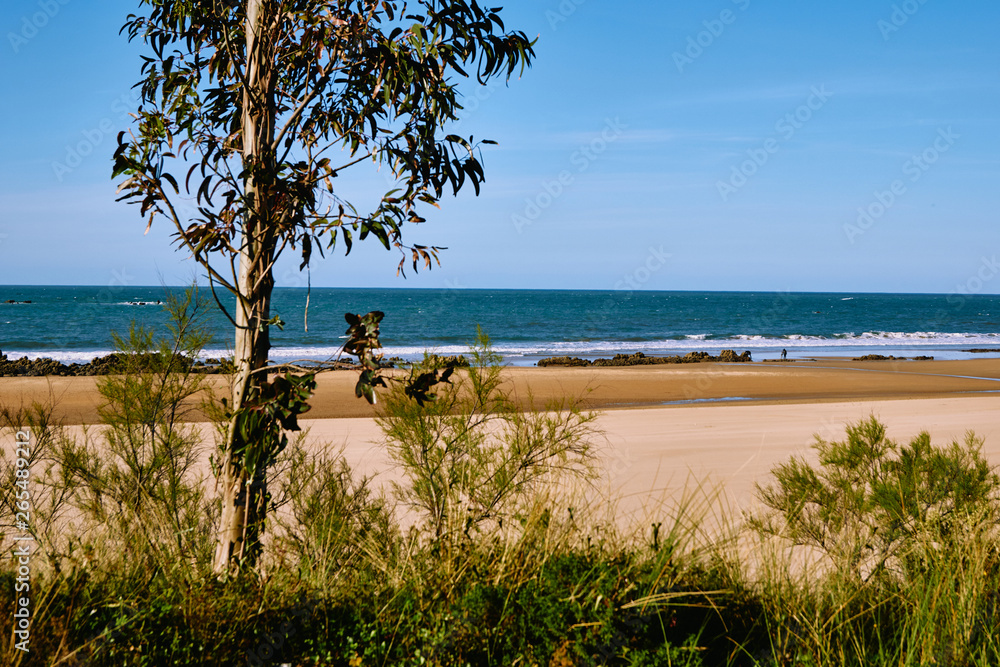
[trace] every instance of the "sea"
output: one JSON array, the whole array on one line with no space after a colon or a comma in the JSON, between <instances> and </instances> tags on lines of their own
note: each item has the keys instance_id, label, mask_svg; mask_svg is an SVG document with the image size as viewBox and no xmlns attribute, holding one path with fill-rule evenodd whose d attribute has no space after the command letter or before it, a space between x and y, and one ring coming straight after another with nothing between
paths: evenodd
<instances>
[{"instance_id":1,"label":"sea","mask_svg":"<svg viewBox=\"0 0 1000 667\"><path fill-rule=\"evenodd\" d=\"M544 357L567 355L590 359L637 352L653 355L685 354L692 351L750 350L754 360L775 359L786 349L789 359L876 354L957 359L1000 355L1000 295L728 292L422 289L275 288L272 312L284 321L282 330L272 329L272 362L303 361L322 362L339 357L347 326L343 314L384 311L381 333L385 356L416 360L426 351L448 355L465 353L481 328L508 365L531 366ZM182 291L175 287L65 286L0 286L0 351L11 359L48 357L66 363L85 362L114 350L112 332L126 333L133 322L166 334L168 317L162 304L168 291ZM201 356L211 359L232 352L232 324L212 301L206 321L215 338Z\"/></svg>"}]
</instances>

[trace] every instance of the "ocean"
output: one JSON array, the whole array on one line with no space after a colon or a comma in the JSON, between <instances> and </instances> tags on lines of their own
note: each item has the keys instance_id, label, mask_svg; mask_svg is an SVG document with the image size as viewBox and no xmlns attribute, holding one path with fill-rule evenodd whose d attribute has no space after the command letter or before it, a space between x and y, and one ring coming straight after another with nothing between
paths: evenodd
<instances>
[{"instance_id":1,"label":"ocean","mask_svg":"<svg viewBox=\"0 0 1000 667\"><path fill-rule=\"evenodd\" d=\"M425 350L447 355L466 352L480 325L508 364L528 366L547 356L566 355L593 358L640 351L650 355L684 354L691 351L750 350L755 360L775 358L786 348L790 359L875 354L956 359L977 356L967 350L978 348L999 349L990 356L1000 356L1000 295L959 295L619 291L364 289L312 288L306 330L305 325L306 289L276 288L272 312L285 320L284 331L272 330L272 361L282 362L300 359L325 360L338 355L346 327L342 314L383 310L382 337L385 355L417 360ZM167 318L160 304L168 287L5 286L0 288L0 350L11 359L49 357L67 363L86 361L113 351L111 331L126 332L132 320L164 332ZM220 357L232 349L232 325L213 307L210 323L216 338L203 357Z\"/></svg>"}]
</instances>

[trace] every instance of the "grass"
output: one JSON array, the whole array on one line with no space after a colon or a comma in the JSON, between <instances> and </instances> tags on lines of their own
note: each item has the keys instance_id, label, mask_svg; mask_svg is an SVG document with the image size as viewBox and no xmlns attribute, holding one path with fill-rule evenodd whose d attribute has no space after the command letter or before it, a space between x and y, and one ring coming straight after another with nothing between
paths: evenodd
<instances>
[{"instance_id":1,"label":"grass","mask_svg":"<svg viewBox=\"0 0 1000 667\"><path fill-rule=\"evenodd\" d=\"M31 652L18 651L8 615L1 621L3 665L632 665L991 665L1000 663L997 476L985 465L975 438L936 449L925 436L898 447L874 419L851 427L843 443L818 443L820 465L794 460L775 468L771 484L758 489L766 510L744 518L722 508L710 489L697 488L649 509L633 529L622 526L609 499L596 494L598 462L593 417L575 408L524 415L513 408L487 345L423 407L391 392L381 404L385 445L405 474L391 490L355 473L337 450L291 442L270 480L273 507L261 566L221 583L211 572L212 537L219 515L208 481L198 474L199 433L178 420L176 409L198 380L154 363L107 381L104 427L75 432L53 422L45 406L0 410L5 441L15 428L30 427L34 552L31 559ZM17 486L5 485L0 493L0 524L6 545L16 533ZM14 609L17 562L7 558L0 571L0 606ZM156 342L138 330L125 342L140 351ZM10 481L18 465L5 448L0 473Z\"/></svg>"},{"instance_id":2,"label":"grass","mask_svg":"<svg viewBox=\"0 0 1000 667\"><path fill-rule=\"evenodd\" d=\"M222 584L210 575L210 554L176 550L166 529L158 540L147 531L87 530L75 519L73 535L93 535L54 551L37 554L33 563L31 654L5 647L4 664L131 665L192 664L395 665L990 665L1000 661L996 530L992 521L969 513L953 533L963 538L944 545L938 535L916 532L905 555L920 567L920 576L861 578L820 558L807 566L776 538L754 532L708 542L695 534L708 501L661 508L655 541L651 529L627 533L581 499L541 493L510 529L474 531L443 545L433 522L402 529L394 517L392 500L376 493L369 480L357 478L335 451L312 453L293 446L283 482L289 500L272 528L266 568ZM14 573L8 567L0 577L0 604L13 608ZM151 542L137 552L124 541L141 537ZM749 571L752 559L769 564Z\"/></svg>"}]
</instances>

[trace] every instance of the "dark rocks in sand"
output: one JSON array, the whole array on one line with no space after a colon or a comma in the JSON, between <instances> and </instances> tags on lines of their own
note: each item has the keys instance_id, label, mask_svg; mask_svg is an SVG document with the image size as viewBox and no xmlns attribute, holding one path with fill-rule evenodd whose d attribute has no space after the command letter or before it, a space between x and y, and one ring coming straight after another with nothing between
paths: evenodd
<instances>
[{"instance_id":1,"label":"dark rocks in sand","mask_svg":"<svg viewBox=\"0 0 1000 667\"><path fill-rule=\"evenodd\" d=\"M0 376L13 377L74 376L100 376L125 372L128 360L125 354L113 353L82 364L65 364L49 358L30 359L26 357L14 360L8 360L6 355L0 356ZM208 360L218 362L214 364L195 362L185 358L179 358L179 367L188 368L195 372L210 374L231 371L233 363L229 360ZM141 368L144 362L151 362L153 355L143 355L143 358L133 360Z\"/></svg>"},{"instance_id":2,"label":"dark rocks in sand","mask_svg":"<svg viewBox=\"0 0 1000 667\"><path fill-rule=\"evenodd\" d=\"M852 361L904 361L911 360L906 357L887 356L876 354L870 354L864 356L852 359ZM918 356L912 358L912 360L917 361L933 360L934 356Z\"/></svg>"},{"instance_id":3,"label":"dark rocks in sand","mask_svg":"<svg viewBox=\"0 0 1000 667\"><path fill-rule=\"evenodd\" d=\"M125 354L113 353L82 364L65 364L49 358L31 359L24 357L14 360L8 360L6 355L0 354L0 377L84 376L102 376L126 372L127 368L135 369L150 365L155 355L149 354L133 360L130 365ZM235 369L232 358L211 358L200 361L178 356L176 368L204 374L232 374ZM352 362L344 361L336 361L324 366L322 370L360 370L360 366ZM398 358L383 361L382 368L394 368L404 361ZM446 361L456 361L456 365L461 365L462 358L455 359L448 357ZM276 367L268 372L278 372L280 368Z\"/></svg>"},{"instance_id":4,"label":"dark rocks in sand","mask_svg":"<svg viewBox=\"0 0 1000 667\"><path fill-rule=\"evenodd\" d=\"M463 355L455 355L445 356L434 354L425 354L424 364L432 368L439 369L450 367L467 368L471 365L469 359Z\"/></svg>"},{"instance_id":5,"label":"dark rocks in sand","mask_svg":"<svg viewBox=\"0 0 1000 667\"><path fill-rule=\"evenodd\" d=\"M610 359L597 359L593 361L591 365L602 367L614 367L644 365L653 365L671 363L681 363L676 361L677 357L648 357L640 352L631 355L619 354Z\"/></svg>"},{"instance_id":6,"label":"dark rocks in sand","mask_svg":"<svg viewBox=\"0 0 1000 667\"><path fill-rule=\"evenodd\" d=\"M575 367L585 366L606 367L614 367L712 362L739 363L752 361L751 353L746 351L738 356L733 350L723 350L718 357L714 357L703 351L692 352L682 357L677 355L668 357L650 357L641 352L630 354L617 354L612 359L602 358L591 361L575 357L566 356L545 358L536 363L540 367L558 366Z\"/></svg>"},{"instance_id":7,"label":"dark rocks in sand","mask_svg":"<svg viewBox=\"0 0 1000 667\"><path fill-rule=\"evenodd\" d=\"M723 362L732 363L737 362L738 358L736 354L733 350L723 350L719 356L719 360Z\"/></svg>"},{"instance_id":8,"label":"dark rocks in sand","mask_svg":"<svg viewBox=\"0 0 1000 667\"><path fill-rule=\"evenodd\" d=\"M988 353L1000 353L1000 348L974 348L972 349L964 350L964 352L969 353L981 354Z\"/></svg>"},{"instance_id":9,"label":"dark rocks in sand","mask_svg":"<svg viewBox=\"0 0 1000 667\"><path fill-rule=\"evenodd\" d=\"M732 350L723 350L719 356L718 361L722 362L731 363L749 362L752 361L750 351L745 351L742 355L738 355Z\"/></svg>"},{"instance_id":10,"label":"dark rocks in sand","mask_svg":"<svg viewBox=\"0 0 1000 667\"><path fill-rule=\"evenodd\" d=\"M890 361L905 360L905 357L888 356L876 354L869 354L861 357L853 358L852 361Z\"/></svg>"},{"instance_id":11,"label":"dark rocks in sand","mask_svg":"<svg viewBox=\"0 0 1000 667\"><path fill-rule=\"evenodd\" d=\"M51 359L45 358L30 360L26 357L15 360L0 359L0 376L27 376L31 377L55 375L60 376L77 374L70 367Z\"/></svg>"},{"instance_id":12,"label":"dark rocks in sand","mask_svg":"<svg viewBox=\"0 0 1000 667\"><path fill-rule=\"evenodd\" d=\"M557 366L575 367L573 366L590 366L594 362L576 357L562 356L542 359L536 364L540 367Z\"/></svg>"}]
</instances>

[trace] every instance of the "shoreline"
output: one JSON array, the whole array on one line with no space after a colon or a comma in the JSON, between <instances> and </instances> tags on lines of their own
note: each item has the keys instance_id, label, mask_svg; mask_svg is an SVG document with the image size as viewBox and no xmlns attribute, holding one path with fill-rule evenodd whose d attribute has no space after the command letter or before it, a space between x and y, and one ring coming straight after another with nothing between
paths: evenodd
<instances>
[{"instance_id":1,"label":"shoreline","mask_svg":"<svg viewBox=\"0 0 1000 667\"><path fill-rule=\"evenodd\" d=\"M579 396L583 409L597 410L698 408L711 409L735 405L748 406L831 403L849 401L885 401L934 398L969 398L1000 393L1000 358L921 361L854 361L844 358L822 358L815 361L716 363L614 367L509 367L504 371L509 389L524 408L543 409L550 402ZM0 404L11 407L52 399L56 406L56 416L69 424L96 424L100 396L96 389L97 376L0 377ZM355 372L329 371L318 374L311 410L303 416L309 419L329 419L373 417L376 411L364 401L354 397ZM228 392L225 377L209 376L209 382L220 396ZM196 414L193 421L205 421Z\"/></svg>"}]
</instances>

